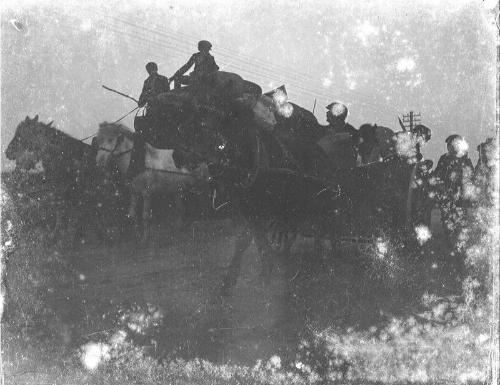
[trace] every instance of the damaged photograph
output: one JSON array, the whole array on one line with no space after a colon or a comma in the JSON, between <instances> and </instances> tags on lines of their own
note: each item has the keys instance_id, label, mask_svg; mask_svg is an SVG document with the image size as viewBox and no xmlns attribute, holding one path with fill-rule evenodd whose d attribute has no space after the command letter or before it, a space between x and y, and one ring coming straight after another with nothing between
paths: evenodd
<instances>
[{"instance_id":1,"label":"damaged photograph","mask_svg":"<svg viewBox=\"0 0 500 385\"><path fill-rule=\"evenodd\" d=\"M498 71L500 18L497 0L252 0L88 0L6 0L1 6L1 206L0 384L114 385L345 384L497 384L499 380L499 146Z\"/></svg>"}]
</instances>

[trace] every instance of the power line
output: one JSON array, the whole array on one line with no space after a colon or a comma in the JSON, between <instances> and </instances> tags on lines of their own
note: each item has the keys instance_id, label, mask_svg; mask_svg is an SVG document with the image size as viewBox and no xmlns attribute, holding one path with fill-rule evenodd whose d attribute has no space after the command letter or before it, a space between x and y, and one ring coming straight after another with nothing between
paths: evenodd
<instances>
[{"instance_id":1,"label":"power line","mask_svg":"<svg viewBox=\"0 0 500 385\"><path fill-rule=\"evenodd\" d=\"M258 63L267 67L270 66L277 68L281 72L289 74L292 76L301 78L301 80L305 81L309 80L304 76L292 71L288 68L275 63L270 63L261 59L248 55L242 54L239 52L222 47L218 47L218 53L224 56L228 56L232 58L239 57L246 62L250 61L256 64ZM140 28L169 38L177 40L184 45L186 42L186 38L195 42L199 38L169 29L167 33L165 29L161 30L144 27L126 20L107 15L106 16L125 24L138 28Z\"/></svg>"},{"instance_id":2,"label":"power line","mask_svg":"<svg viewBox=\"0 0 500 385\"><path fill-rule=\"evenodd\" d=\"M246 68L247 63L231 64L227 67L232 67L239 71L252 74L256 76L260 79L267 79L273 82L279 80L299 90L313 98L320 96L327 100L332 97L323 91L314 90L308 87L302 85L303 82L297 79L290 81L281 73L276 73L266 68L262 68L266 73ZM140 36L130 31L117 28L113 25L107 23L100 27L105 31L109 31L114 34L124 35L130 37L129 43L134 44L134 48L149 54L153 51L145 50L143 42L145 41L152 44L166 48L172 51L190 55L191 52L184 48L177 45L172 45L160 40L152 40L146 37ZM361 101L361 105L368 105L392 113L396 111L389 107L378 103L369 102L365 101ZM128 23L129 24L144 31L149 31L147 28ZM367 96L360 92L357 92L357 99L360 95ZM79 29L71 26L66 27L79 31ZM156 49L153 55L157 55Z\"/></svg>"},{"instance_id":3,"label":"power line","mask_svg":"<svg viewBox=\"0 0 500 385\"><path fill-rule=\"evenodd\" d=\"M233 59L238 56L246 56L249 58L242 63L249 65L248 61L253 62L252 68L256 66L262 70L272 73L275 77L282 77L284 73L286 77L290 77L296 81L303 82L310 84L311 80L296 72L292 72L288 69L280 70L277 73L269 69L269 67L277 67L278 65L251 56L243 55L237 52L220 47L221 55L223 57L225 56ZM184 34L172 31L170 34L150 28L144 27L116 17L109 17L111 18L125 24L150 32L178 40L184 47L185 40L174 36L175 33L189 37L189 35ZM256 64L257 61L263 63L264 67ZM230 52L228 54L222 53L224 51ZM236 59L237 61L241 61L243 59ZM394 109L394 113L398 111Z\"/></svg>"},{"instance_id":4,"label":"power line","mask_svg":"<svg viewBox=\"0 0 500 385\"><path fill-rule=\"evenodd\" d=\"M233 67L240 71L253 74L260 78L266 78L272 81L276 81L276 78L281 79L280 83L283 82L293 86L314 97L318 95L322 96L327 100L332 97L323 92L319 92L303 86L303 85L296 83L297 79L294 81L289 81L286 76L280 73L275 73L272 71L265 68L261 68L269 74L265 74L244 67L244 65L249 63L244 63L240 64L231 64L227 67ZM397 110L387 106L378 103L368 102L364 101L363 104L383 109L388 112L397 113ZM169 45L164 42L154 42L155 44L162 45L163 47L179 51L190 54L191 53L175 45L176 46ZM132 24L127 22L137 28L148 31L150 29ZM124 33L126 32L114 30L118 33ZM131 36L138 38L135 34L132 34ZM363 93L359 92L357 93L363 95Z\"/></svg>"},{"instance_id":5,"label":"power line","mask_svg":"<svg viewBox=\"0 0 500 385\"><path fill-rule=\"evenodd\" d=\"M239 65L248 65L250 64L253 68L257 68L261 71L267 72L276 77L283 77L284 74L283 71L276 72L269 68L269 62L265 67L255 62L255 60L242 61L242 59L238 59L234 60L237 55L224 53L222 48L220 54L218 51L218 56L224 58L228 58L234 62L235 61L239 62ZM179 43L175 42L168 42L172 45L168 46L171 47L181 48L177 45L181 43L181 47L185 47L185 41L168 34L156 31L156 30L118 19L115 17L110 17L113 19L125 24L142 30L147 32L156 34L164 36L170 39L179 40ZM286 75L292 78L296 81L301 82L307 82L308 80L301 75L293 74L287 71ZM253 62L254 63L249 63L248 61ZM191 52L187 53L191 55Z\"/></svg>"}]
</instances>

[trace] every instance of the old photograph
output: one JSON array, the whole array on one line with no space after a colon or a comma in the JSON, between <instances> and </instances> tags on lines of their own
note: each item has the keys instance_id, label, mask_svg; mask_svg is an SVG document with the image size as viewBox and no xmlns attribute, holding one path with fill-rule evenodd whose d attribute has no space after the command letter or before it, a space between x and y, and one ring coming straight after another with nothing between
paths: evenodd
<instances>
[{"instance_id":1,"label":"old photograph","mask_svg":"<svg viewBox=\"0 0 500 385\"><path fill-rule=\"evenodd\" d=\"M1 142L0 385L7 384L187 384L497 384L499 380L499 139L498 108L499 8L497 0L254 0L88 0L6 0L1 6Z\"/></svg>"}]
</instances>

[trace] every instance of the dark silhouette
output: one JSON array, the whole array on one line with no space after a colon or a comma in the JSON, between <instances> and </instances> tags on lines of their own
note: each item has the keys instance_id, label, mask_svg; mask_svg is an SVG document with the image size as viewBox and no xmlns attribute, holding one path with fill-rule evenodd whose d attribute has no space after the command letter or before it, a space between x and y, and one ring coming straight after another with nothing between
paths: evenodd
<instances>
[{"instance_id":1,"label":"dark silhouette","mask_svg":"<svg viewBox=\"0 0 500 385\"><path fill-rule=\"evenodd\" d=\"M167 92L170 90L169 82L168 78L162 75L158 74L158 68L157 64L153 62L149 62L146 66L146 69L149 75L149 76L144 82L143 88L141 94L139 98L139 106L142 107L148 104L148 107L152 107L157 104L157 96L162 93Z\"/></svg>"},{"instance_id":2,"label":"dark silhouette","mask_svg":"<svg viewBox=\"0 0 500 385\"><path fill-rule=\"evenodd\" d=\"M198 52L192 55L187 63L180 68L172 77L174 81L174 87L179 88L183 85L200 85L210 81L212 76L219 68L215 62L214 57L209 52L213 45L207 41L203 40L198 43ZM194 64L194 68L188 77L184 75Z\"/></svg>"},{"instance_id":3,"label":"dark silhouette","mask_svg":"<svg viewBox=\"0 0 500 385\"><path fill-rule=\"evenodd\" d=\"M473 172L473 165L467 154L468 146L463 137L455 134L448 137L445 141L448 149L447 153L441 156L435 169L433 175L436 179L435 183L437 188L437 197L441 211L441 218L446 235L451 245L455 245L460 231L464 224L466 211L467 207L470 203Z\"/></svg>"},{"instance_id":4,"label":"dark silhouette","mask_svg":"<svg viewBox=\"0 0 500 385\"><path fill-rule=\"evenodd\" d=\"M339 102L334 102L326 106L327 111L326 116L329 124L325 136L318 141L318 145L321 147L328 157L333 170L352 168L356 166L358 137L358 132L353 126L346 122L348 114L348 110L346 106Z\"/></svg>"},{"instance_id":5,"label":"dark silhouette","mask_svg":"<svg viewBox=\"0 0 500 385\"><path fill-rule=\"evenodd\" d=\"M143 116L136 116L134 123L134 127L136 134L131 157L131 162L128 173L131 179L140 172L144 170L144 165L145 147L148 131L152 131L156 129L161 119L160 108L160 104L158 100L158 95L170 91L170 87L168 78L162 75L158 74L158 66L155 62L150 62L145 66L149 76L144 82L143 88L138 103L139 107L146 106L146 114Z\"/></svg>"},{"instance_id":6,"label":"dark silhouette","mask_svg":"<svg viewBox=\"0 0 500 385\"><path fill-rule=\"evenodd\" d=\"M56 242L70 215L76 217L77 227L77 237L85 229L92 216L99 215L97 211L97 202L100 186L95 161L96 148L66 134L51 126L52 122L47 124L38 121L38 114L33 120L28 117L18 125L14 137L7 148L6 153L7 158L16 161L16 168L25 169L30 169L39 161L43 163L44 177L43 188L51 192L56 220L52 238ZM101 236L102 231L98 227L96 235Z\"/></svg>"}]
</instances>

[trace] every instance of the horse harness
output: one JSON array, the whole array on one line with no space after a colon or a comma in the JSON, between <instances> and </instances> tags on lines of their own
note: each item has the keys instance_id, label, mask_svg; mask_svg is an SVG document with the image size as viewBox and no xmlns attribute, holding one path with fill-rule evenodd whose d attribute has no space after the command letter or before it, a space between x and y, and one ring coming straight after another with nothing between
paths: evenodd
<instances>
[{"instance_id":1,"label":"horse harness","mask_svg":"<svg viewBox=\"0 0 500 385\"><path fill-rule=\"evenodd\" d=\"M133 148L132 148L128 150L117 153L115 153L116 149L117 149L121 139L124 135L122 132L116 139L116 143L113 149L111 150L104 147L99 147L99 149L110 153L110 157L117 158L125 154L129 153L133 151ZM166 170L146 167L145 169L148 170L161 172L166 173L182 175L189 175L189 173L182 172L170 170Z\"/></svg>"},{"instance_id":2,"label":"horse harness","mask_svg":"<svg viewBox=\"0 0 500 385\"><path fill-rule=\"evenodd\" d=\"M119 144L120 144L121 138L125 135L122 133L117 136L115 145L113 149L111 150L108 149L104 147L98 147L99 149L110 153L110 156L115 157L119 157L125 154L129 153L134 149L132 148L130 149L119 153L115 153L116 149L117 149Z\"/></svg>"}]
</instances>

